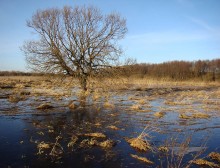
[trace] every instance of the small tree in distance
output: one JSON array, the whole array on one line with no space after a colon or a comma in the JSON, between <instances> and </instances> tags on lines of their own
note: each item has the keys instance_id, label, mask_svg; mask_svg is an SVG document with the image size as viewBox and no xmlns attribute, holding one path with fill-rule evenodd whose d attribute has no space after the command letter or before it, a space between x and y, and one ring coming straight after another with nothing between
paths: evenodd
<instances>
[{"instance_id":1,"label":"small tree in distance","mask_svg":"<svg viewBox=\"0 0 220 168\"><path fill-rule=\"evenodd\" d=\"M26 41L22 47L26 57L26 60L30 68L37 72L54 73L63 73L67 75L73 76L78 78L81 86L85 92L87 89L87 83L88 77L97 73L103 69L114 66L114 63L122 53L122 50L118 44L118 40L123 39L127 31L126 22L125 18L121 18L119 14L113 13L107 15L103 15L100 10L92 6L75 7L73 8L66 6L62 9L49 9L37 11L32 17L32 19L27 21L27 26L31 28L39 35L39 40L34 40Z\"/></svg>"}]
</instances>

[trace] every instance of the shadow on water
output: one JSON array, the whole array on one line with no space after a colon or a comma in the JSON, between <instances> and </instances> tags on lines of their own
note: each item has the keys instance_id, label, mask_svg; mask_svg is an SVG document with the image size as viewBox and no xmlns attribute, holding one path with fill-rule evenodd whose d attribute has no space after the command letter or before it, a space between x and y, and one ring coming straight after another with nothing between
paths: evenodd
<instances>
[{"instance_id":1,"label":"shadow on water","mask_svg":"<svg viewBox=\"0 0 220 168\"><path fill-rule=\"evenodd\" d=\"M184 161L189 161L192 155L202 149L206 148L206 152L201 156L205 156L210 152L215 151L219 152L219 118L215 118L200 120L190 119L192 120L180 119L175 109L166 111L164 116L160 118L153 115L162 107L169 107L164 104L164 98L159 98L151 100L148 106L143 105L143 109L132 109L131 105L137 103L138 99L150 95L149 93L141 91L132 99L127 98L135 94L132 92L127 92L111 98L115 105L114 107L105 107L103 102L87 103L85 98L78 102L76 102L77 108L71 109L62 105L69 103L64 100L58 101L51 98L39 98L37 102L31 97L22 102L16 103L11 103L6 100L4 96L0 100L0 167L99 167L158 167L165 167L168 163L165 154L158 151L158 147L167 145L167 147L177 153L180 149L179 145L186 136L191 136L190 147L185 153ZM126 139L139 136L146 127L147 126L148 139L153 150L145 152L137 150L131 147ZM55 108L42 110L34 108L43 102L51 102ZM146 157L155 164L150 165L131 157L131 153L139 156ZM100 145L109 140L113 141L115 144L107 148ZM102 133L104 137L93 137L90 133ZM172 146L170 139L177 137L176 146ZM203 140L209 137L204 143Z\"/></svg>"}]
</instances>

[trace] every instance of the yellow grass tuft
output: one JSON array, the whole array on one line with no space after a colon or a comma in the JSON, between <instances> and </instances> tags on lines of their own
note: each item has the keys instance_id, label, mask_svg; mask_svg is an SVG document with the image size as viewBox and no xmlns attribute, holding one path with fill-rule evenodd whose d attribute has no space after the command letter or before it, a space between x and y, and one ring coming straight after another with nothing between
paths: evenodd
<instances>
[{"instance_id":1,"label":"yellow grass tuft","mask_svg":"<svg viewBox=\"0 0 220 168\"><path fill-rule=\"evenodd\" d=\"M40 105L36 108L39 109L43 109L41 110L54 108L51 104L47 103L45 103Z\"/></svg>"},{"instance_id":2,"label":"yellow grass tuft","mask_svg":"<svg viewBox=\"0 0 220 168\"><path fill-rule=\"evenodd\" d=\"M97 140L92 138L93 139L86 139L82 140L79 146L79 147L84 148L88 147L95 146L99 143L98 142Z\"/></svg>"},{"instance_id":3,"label":"yellow grass tuft","mask_svg":"<svg viewBox=\"0 0 220 168\"><path fill-rule=\"evenodd\" d=\"M144 99L140 99L138 102L139 104L144 105L146 103Z\"/></svg>"},{"instance_id":4,"label":"yellow grass tuft","mask_svg":"<svg viewBox=\"0 0 220 168\"><path fill-rule=\"evenodd\" d=\"M131 154L131 158L132 157L136 159L144 162L148 164L153 164L155 163L149 160L145 157L141 157L137 155Z\"/></svg>"},{"instance_id":5,"label":"yellow grass tuft","mask_svg":"<svg viewBox=\"0 0 220 168\"><path fill-rule=\"evenodd\" d=\"M68 105L69 108L72 109L76 109L78 106L73 102L75 101L70 101Z\"/></svg>"},{"instance_id":6,"label":"yellow grass tuft","mask_svg":"<svg viewBox=\"0 0 220 168\"><path fill-rule=\"evenodd\" d=\"M157 112L153 114L155 115L154 116L158 117L159 118L165 117L163 116L167 113L163 112Z\"/></svg>"},{"instance_id":7,"label":"yellow grass tuft","mask_svg":"<svg viewBox=\"0 0 220 168\"><path fill-rule=\"evenodd\" d=\"M151 147L149 143L145 140L142 139L138 137L139 138L132 138L127 140L130 145L131 146L142 151L147 151L147 150L151 149Z\"/></svg>"},{"instance_id":8,"label":"yellow grass tuft","mask_svg":"<svg viewBox=\"0 0 220 168\"><path fill-rule=\"evenodd\" d=\"M26 98L24 96L14 95L10 95L8 100L13 103L19 103L17 102L22 101Z\"/></svg>"},{"instance_id":9,"label":"yellow grass tuft","mask_svg":"<svg viewBox=\"0 0 220 168\"><path fill-rule=\"evenodd\" d=\"M39 148L46 149L50 148L50 145L46 143L43 141L41 142L36 146Z\"/></svg>"},{"instance_id":10,"label":"yellow grass tuft","mask_svg":"<svg viewBox=\"0 0 220 168\"><path fill-rule=\"evenodd\" d=\"M109 103L111 102L105 102L104 105L105 108L114 108L115 107L114 104Z\"/></svg>"},{"instance_id":11,"label":"yellow grass tuft","mask_svg":"<svg viewBox=\"0 0 220 168\"><path fill-rule=\"evenodd\" d=\"M179 117L179 118L186 119L206 119L210 118L210 115L202 113L196 112L198 113L195 113L191 115L180 114Z\"/></svg>"},{"instance_id":12,"label":"yellow grass tuft","mask_svg":"<svg viewBox=\"0 0 220 168\"><path fill-rule=\"evenodd\" d=\"M107 141L100 142L99 145L101 147L107 149L112 148L115 144L116 143L112 140L105 140Z\"/></svg>"},{"instance_id":13,"label":"yellow grass tuft","mask_svg":"<svg viewBox=\"0 0 220 168\"><path fill-rule=\"evenodd\" d=\"M49 149L50 147L50 145L49 144L44 142L43 140L42 142L41 142L37 145L38 151L37 155L38 154L43 154L45 149Z\"/></svg>"},{"instance_id":14,"label":"yellow grass tuft","mask_svg":"<svg viewBox=\"0 0 220 168\"><path fill-rule=\"evenodd\" d=\"M183 114L179 114L179 118L186 119L191 119L193 117Z\"/></svg>"},{"instance_id":15,"label":"yellow grass tuft","mask_svg":"<svg viewBox=\"0 0 220 168\"><path fill-rule=\"evenodd\" d=\"M220 163L220 153L214 152L212 152L208 155L211 159L216 160Z\"/></svg>"},{"instance_id":16,"label":"yellow grass tuft","mask_svg":"<svg viewBox=\"0 0 220 168\"><path fill-rule=\"evenodd\" d=\"M169 150L166 146L161 146L157 149L161 152L163 152L167 153Z\"/></svg>"},{"instance_id":17,"label":"yellow grass tuft","mask_svg":"<svg viewBox=\"0 0 220 168\"><path fill-rule=\"evenodd\" d=\"M218 167L219 168L220 166L212 162L207 161L207 160L202 159L198 159L191 162L197 165L202 166L216 167L217 168Z\"/></svg>"},{"instance_id":18,"label":"yellow grass tuft","mask_svg":"<svg viewBox=\"0 0 220 168\"><path fill-rule=\"evenodd\" d=\"M194 118L198 118L205 119L210 118L210 115L202 113L196 113L191 116Z\"/></svg>"},{"instance_id":19,"label":"yellow grass tuft","mask_svg":"<svg viewBox=\"0 0 220 168\"><path fill-rule=\"evenodd\" d=\"M114 130L119 130L119 128L113 125L111 125L106 128L108 128Z\"/></svg>"},{"instance_id":20,"label":"yellow grass tuft","mask_svg":"<svg viewBox=\"0 0 220 168\"><path fill-rule=\"evenodd\" d=\"M102 133L87 133L83 135L86 136L99 138L107 138L105 137L107 136Z\"/></svg>"},{"instance_id":21,"label":"yellow grass tuft","mask_svg":"<svg viewBox=\"0 0 220 168\"><path fill-rule=\"evenodd\" d=\"M74 135L71 137L71 139L67 145L67 147L72 148L73 148L73 147L77 141L78 139L78 137Z\"/></svg>"},{"instance_id":22,"label":"yellow grass tuft","mask_svg":"<svg viewBox=\"0 0 220 168\"><path fill-rule=\"evenodd\" d=\"M141 106L137 104L135 104L130 107L132 110L141 110Z\"/></svg>"}]
</instances>

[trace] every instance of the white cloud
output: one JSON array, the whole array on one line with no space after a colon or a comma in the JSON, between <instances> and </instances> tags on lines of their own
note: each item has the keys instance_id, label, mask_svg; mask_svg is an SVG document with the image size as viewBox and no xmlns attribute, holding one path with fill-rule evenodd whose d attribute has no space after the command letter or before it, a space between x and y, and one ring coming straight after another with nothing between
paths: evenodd
<instances>
[{"instance_id":1,"label":"white cloud","mask_svg":"<svg viewBox=\"0 0 220 168\"><path fill-rule=\"evenodd\" d=\"M139 42L137 43L154 44L165 44L182 42L199 41L203 40L208 39L210 38L209 34L196 32L190 33L171 32L170 32L150 32L152 33L148 33L136 35L132 35L128 36L127 40L132 41Z\"/></svg>"},{"instance_id":2,"label":"white cloud","mask_svg":"<svg viewBox=\"0 0 220 168\"><path fill-rule=\"evenodd\" d=\"M208 23L203 20L188 16L187 17L188 19L195 24L206 30L214 32L215 30L215 28L214 28L208 24Z\"/></svg>"}]
</instances>

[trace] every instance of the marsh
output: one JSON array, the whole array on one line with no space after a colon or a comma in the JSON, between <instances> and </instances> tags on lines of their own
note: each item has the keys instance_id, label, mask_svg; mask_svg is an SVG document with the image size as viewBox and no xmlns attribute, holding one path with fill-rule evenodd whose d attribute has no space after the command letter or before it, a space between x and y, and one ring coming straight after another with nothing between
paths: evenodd
<instances>
[{"instance_id":1,"label":"marsh","mask_svg":"<svg viewBox=\"0 0 220 168\"><path fill-rule=\"evenodd\" d=\"M78 85L74 82L68 85L64 82L57 85L57 81L53 79L41 78L36 79L27 77L21 78L8 78L4 77L1 81L0 98L0 167L118 167L166 167L167 165L183 167L197 167L198 159L207 160L203 164L210 162L219 167L219 160L213 159L208 156L211 152L220 153L219 143L220 135L220 87L216 84L206 84L197 86L190 84L153 83L145 85L143 81L135 84L123 81L120 86L118 79L114 86L105 88L96 86L96 88L87 93L83 105L80 98L82 94ZM136 146L132 145L128 141L132 139L135 140ZM75 104L73 109L69 107L70 102ZM143 146L148 145L145 149L137 147L141 144ZM48 108L38 108L46 104ZM109 81L105 82L112 86Z\"/></svg>"}]
</instances>

